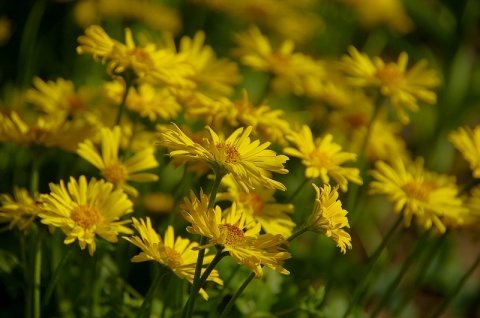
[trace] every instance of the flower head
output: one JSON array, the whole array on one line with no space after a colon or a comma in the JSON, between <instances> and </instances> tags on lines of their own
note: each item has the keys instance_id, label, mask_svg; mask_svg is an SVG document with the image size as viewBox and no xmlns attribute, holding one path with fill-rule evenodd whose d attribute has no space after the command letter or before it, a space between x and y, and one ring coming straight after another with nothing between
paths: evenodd
<instances>
[{"instance_id":1,"label":"flower head","mask_svg":"<svg viewBox=\"0 0 480 318\"><path fill-rule=\"evenodd\" d=\"M12 230L16 225L20 231L26 231L37 216L40 211L41 202L33 199L25 188L14 188L14 196L7 194L0 194L0 201L1 205L0 210L0 223L10 223L1 230L6 229Z\"/></svg>"},{"instance_id":2,"label":"flower head","mask_svg":"<svg viewBox=\"0 0 480 318\"><path fill-rule=\"evenodd\" d=\"M408 57L407 53L403 52L399 55L397 62L393 62L385 63L381 58L376 57L372 60L364 53L360 53L353 47L349 47L350 56L344 56L342 60L342 67L350 78L351 85L363 87L374 87L379 89L380 93L388 98L395 109L400 121L405 124L409 122L409 118L405 110L418 111L418 101L422 101L431 104L436 104L436 94L431 90L440 84L440 80L435 70L430 69L426 69L427 63L426 59L418 62L411 68L407 70Z\"/></svg>"},{"instance_id":3,"label":"flower head","mask_svg":"<svg viewBox=\"0 0 480 318\"><path fill-rule=\"evenodd\" d=\"M245 190L252 189L258 184L268 188L285 190L285 186L281 183L270 178L265 175L265 171L275 172L284 174L288 172L283 165L289 158L282 155L277 155L274 151L266 149L270 144L268 141L262 144L258 140L251 142L249 136L253 127L239 128L226 139L219 137L209 126L207 128L210 134L209 138L203 138L203 145L196 143L189 138L186 134L182 132L178 126L174 125L174 129L166 129L161 132L161 144L169 148L171 157L183 161L202 161L208 164L215 170L220 169L226 173L231 173L236 180Z\"/></svg>"},{"instance_id":4,"label":"flower head","mask_svg":"<svg viewBox=\"0 0 480 318\"><path fill-rule=\"evenodd\" d=\"M320 177L323 183L328 183L331 177L338 183L342 191L346 191L348 182L349 181L362 185L362 180L359 174L359 169L355 168L344 167L340 166L346 162L356 160L356 154L341 151L343 147L333 142L333 136L329 134L322 138L313 139L312 132L308 126L304 125L299 133L292 131L286 138L295 145L295 148L291 147L284 148L284 152L288 155L301 159L306 168L305 175L308 178L315 178Z\"/></svg>"},{"instance_id":5,"label":"flower head","mask_svg":"<svg viewBox=\"0 0 480 318\"><path fill-rule=\"evenodd\" d=\"M257 224L249 229L245 229L245 214L241 211L237 210L235 203L227 210L223 212L219 206L209 209L207 196L201 192L199 200L192 192L190 198L185 198L185 204L181 206L181 212L185 219L192 224L186 230L193 234L201 235L209 238L209 245L199 247L204 248L214 245L220 246L223 252L228 252L231 257L238 263L247 266L255 273L255 277L259 278L263 276L262 265L267 266L282 274L290 274L282 265L284 260L290 258L290 254L280 247L281 244L288 244L281 235L263 234L259 235L260 229L260 224Z\"/></svg>"},{"instance_id":6,"label":"flower head","mask_svg":"<svg viewBox=\"0 0 480 318\"><path fill-rule=\"evenodd\" d=\"M343 253L345 253L347 248L350 249L352 248L350 235L343 228L349 228L349 223L346 215L348 212L342 208L342 204L338 197L338 186L332 189L330 185L325 184L321 190L314 184L312 184L316 192L315 203L313 212L309 217L306 224L308 230L323 234L335 241Z\"/></svg>"},{"instance_id":7,"label":"flower head","mask_svg":"<svg viewBox=\"0 0 480 318\"><path fill-rule=\"evenodd\" d=\"M196 263L198 255L198 250L194 250L198 247L198 242L190 242L190 240L179 236L175 238L173 226L169 225L167 229L163 240L153 228L150 218L147 217L146 220L133 218L133 226L141 236L123 237L127 240L140 248L142 252L132 258L132 262L140 262L154 260L167 267L176 275L182 279L187 279L191 284L193 281ZM209 275L208 280L213 281L221 285L223 283L218 275L218 271L215 270ZM210 263L213 258L213 254L204 258L204 264ZM206 293L202 288L199 293L206 299L209 299Z\"/></svg>"},{"instance_id":8,"label":"flower head","mask_svg":"<svg viewBox=\"0 0 480 318\"><path fill-rule=\"evenodd\" d=\"M119 149L120 145L121 131L119 126L115 126L113 130L108 128L102 128L101 133L101 147L102 151L101 155L91 140L88 139L78 145L77 153L83 158L88 161L100 170L102 175L110 182L116 186L123 189L129 194L133 196L137 196L138 192L135 188L128 184L127 181L144 182L152 182L158 180L158 176L150 173L137 173L141 171L157 167L158 163L154 154L155 152L154 147L147 147L125 160L119 159Z\"/></svg>"},{"instance_id":9,"label":"flower head","mask_svg":"<svg viewBox=\"0 0 480 318\"><path fill-rule=\"evenodd\" d=\"M391 165L382 161L376 162L376 168L371 173L375 180L370 183L370 193L387 195L389 199L394 205L395 212L400 213L403 209L404 225L409 226L414 215L417 223L426 229L430 229L434 225L441 233L445 232L446 228L445 224L461 224L463 221L462 216L466 211L462 201L458 196L458 190L455 182L455 178L445 175L441 175L427 171L423 167L423 160L419 159L414 163L407 165L399 158L395 158Z\"/></svg>"},{"instance_id":10,"label":"flower head","mask_svg":"<svg viewBox=\"0 0 480 318\"><path fill-rule=\"evenodd\" d=\"M131 220L119 220L122 216L133 211L133 204L121 189L114 189L114 184L93 178L88 183L85 176L81 176L78 181L72 177L66 186L62 179L59 185L50 183L51 194L44 194L41 198L44 204L39 215L41 222L55 228L60 228L67 236L63 243L70 244L77 240L82 250L88 245L89 254L93 255L96 249L96 234L109 242L117 242L119 233L131 234L132 230L125 226Z\"/></svg>"},{"instance_id":11,"label":"flower head","mask_svg":"<svg viewBox=\"0 0 480 318\"><path fill-rule=\"evenodd\" d=\"M450 133L449 139L455 148L459 150L466 161L470 164L470 168L473 172L473 176L476 178L480 178L480 125L478 125L473 129L466 127L464 128L462 127L457 130Z\"/></svg>"}]
</instances>

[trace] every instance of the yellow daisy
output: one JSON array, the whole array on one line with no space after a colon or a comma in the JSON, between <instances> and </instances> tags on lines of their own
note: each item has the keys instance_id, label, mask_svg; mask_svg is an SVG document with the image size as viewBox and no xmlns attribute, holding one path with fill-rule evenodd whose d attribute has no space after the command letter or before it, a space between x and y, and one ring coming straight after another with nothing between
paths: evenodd
<instances>
[{"instance_id":1,"label":"yellow daisy","mask_svg":"<svg viewBox=\"0 0 480 318\"><path fill-rule=\"evenodd\" d=\"M285 185L266 176L264 172L267 171L285 174L289 172L282 166L289 158L283 155L277 155L274 151L265 149L271 144L268 142L261 144L258 140L251 142L249 136L253 127L239 128L226 139L219 137L209 126L207 128L210 134L209 138L203 138L203 145L194 142L174 124L173 129L164 129L161 133L161 144L169 149L171 157L185 162L190 161L202 161L211 166L214 171L221 169L223 173L231 173L237 182L247 191L254 188L254 185L261 185L267 188L273 189L286 190Z\"/></svg>"},{"instance_id":2,"label":"yellow daisy","mask_svg":"<svg viewBox=\"0 0 480 318\"><path fill-rule=\"evenodd\" d=\"M27 190L23 188L19 188L15 187L13 197L8 194L0 194L0 201L1 205L0 210L0 223L10 223L5 227L1 229L3 230L7 229L10 230L17 226L20 231L26 231L37 216L40 211L41 201L37 201L32 198Z\"/></svg>"},{"instance_id":3,"label":"yellow daisy","mask_svg":"<svg viewBox=\"0 0 480 318\"><path fill-rule=\"evenodd\" d=\"M407 71L408 56L406 52L402 52L399 56L397 62L392 62L386 63L379 57L374 57L372 61L365 53L361 53L355 48L350 46L348 50L351 55L342 57L342 67L348 76L350 76L351 84L362 87L374 87L379 89L380 93L388 98L395 109L400 121L405 124L410 121L405 109L416 112L419 108L418 101L422 101L431 104L436 104L436 94L431 90L440 85L440 80L435 70L431 69L426 69L427 63L426 59L418 62L411 68Z\"/></svg>"},{"instance_id":4,"label":"yellow daisy","mask_svg":"<svg viewBox=\"0 0 480 318\"><path fill-rule=\"evenodd\" d=\"M342 208L342 204L338 197L338 186L332 189L330 185L325 184L321 190L314 184L312 184L316 192L314 210L306 222L307 230L323 234L335 241L343 253L345 253L347 248L350 249L352 248L350 235L343 229L350 227L346 216L348 212Z\"/></svg>"},{"instance_id":5,"label":"yellow daisy","mask_svg":"<svg viewBox=\"0 0 480 318\"><path fill-rule=\"evenodd\" d=\"M458 189L455 183L455 177L428 172L423 167L423 159L419 159L415 162L407 165L399 158L394 158L391 165L381 161L377 162L375 169L371 173L375 180L370 183L370 194L385 194L394 205L394 212L399 213L403 210L404 223L408 228L414 215L418 224L426 229L430 229L433 225L442 233L446 231L445 223L452 224L462 224L462 216L466 211L462 201L458 196Z\"/></svg>"},{"instance_id":6,"label":"yellow daisy","mask_svg":"<svg viewBox=\"0 0 480 318\"><path fill-rule=\"evenodd\" d=\"M133 204L121 189L114 190L114 184L93 178L87 183L86 176L81 176L78 181L72 177L66 186L62 179L59 185L50 183L51 194L43 194L41 198L44 204L39 215L41 222L55 228L60 228L67 236L63 243L70 244L77 240L82 250L88 245L89 254L93 255L96 249L96 235L112 243L119 241L117 237L120 233L133 234L132 230L125 226L131 220L119 220L122 216L133 211Z\"/></svg>"},{"instance_id":7,"label":"yellow daisy","mask_svg":"<svg viewBox=\"0 0 480 318\"><path fill-rule=\"evenodd\" d=\"M227 187L227 192L217 193L216 201L222 201L227 200L236 203L238 209L245 213L245 221L247 229L259 222L265 233L280 234L287 239L292 233L292 229L296 226L292 220L290 215L294 210L293 204L285 204L277 203L274 197L275 190L261 187L245 192L232 176L227 176L222 179L222 185Z\"/></svg>"},{"instance_id":8,"label":"yellow daisy","mask_svg":"<svg viewBox=\"0 0 480 318\"><path fill-rule=\"evenodd\" d=\"M220 246L223 252L227 252L238 264L245 265L251 269L255 274L255 278L261 278L263 275L262 265L267 266L282 274L290 274L282 265L285 259L291 258L289 253L279 246L287 243L281 235L264 234L260 235L260 223L249 229L245 229L245 214L237 210L235 202L228 210L223 212L219 206L208 210L208 197L202 192L200 195L200 200L191 192L191 199L185 198L185 203L181 207L181 212L185 219L193 225L187 227L187 231L193 234L197 234L209 238L209 244L199 247L204 248L215 245Z\"/></svg>"},{"instance_id":9,"label":"yellow daisy","mask_svg":"<svg viewBox=\"0 0 480 318\"><path fill-rule=\"evenodd\" d=\"M78 145L77 153L83 158L99 169L101 173L109 182L113 183L116 187L124 189L129 195L138 196L138 191L132 186L126 183L127 181L142 182L153 182L158 180L158 176L151 173L138 173L138 172L158 167L158 162L155 157L155 149L153 146L147 147L125 160L119 159L119 151L121 135L121 130L119 126L116 126L112 129L106 128L102 128L101 133L101 155L91 140L88 139Z\"/></svg>"},{"instance_id":10,"label":"yellow daisy","mask_svg":"<svg viewBox=\"0 0 480 318\"><path fill-rule=\"evenodd\" d=\"M348 180L357 184L362 184L362 180L359 174L360 169L340 166L349 161L356 161L357 154L346 152L342 152L342 147L333 142L333 136L329 134L322 138L317 138L314 140L310 128L305 124L299 132L292 131L286 138L294 144L296 148L288 147L284 149L285 154L302 159L302 164L306 167L305 174L306 178L315 178L320 177L323 183L329 183L331 177L337 182L343 192L347 191Z\"/></svg>"},{"instance_id":11,"label":"yellow daisy","mask_svg":"<svg viewBox=\"0 0 480 318\"><path fill-rule=\"evenodd\" d=\"M449 138L450 142L460 151L464 159L470 164L470 168L473 172L474 178L480 178L480 125L478 125L473 129L466 127L462 127L457 130L450 133Z\"/></svg>"},{"instance_id":12,"label":"yellow daisy","mask_svg":"<svg viewBox=\"0 0 480 318\"><path fill-rule=\"evenodd\" d=\"M186 279L191 283L193 282L196 263L198 255L198 242L190 242L190 240L179 236L175 238L173 226L169 225L167 229L163 240L153 228L150 218L148 216L146 220L133 218L133 226L141 236L123 237L128 241L140 248L142 252L132 258L132 262L140 262L154 260L167 267L176 275L182 279ZM219 278L218 271L214 270L209 275L208 280L216 282L218 284L222 285L223 281ZM204 258L204 264L210 263L215 255L209 255ZM207 294L202 288L199 293L206 299L209 299Z\"/></svg>"}]
</instances>

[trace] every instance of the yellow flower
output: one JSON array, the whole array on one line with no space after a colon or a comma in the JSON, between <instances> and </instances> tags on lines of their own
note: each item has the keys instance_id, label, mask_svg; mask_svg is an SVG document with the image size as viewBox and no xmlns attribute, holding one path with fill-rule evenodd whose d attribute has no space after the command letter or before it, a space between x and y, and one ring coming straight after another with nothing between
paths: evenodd
<instances>
[{"instance_id":1,"label":"yellow flower","mask_svg":"<svg viewBox=\"0 0 480 318\"><path fill-rule=\"evenodd\" d=\"M403 210L404 225L409 226L414 215L417 223L426 229L430 229L433 225L443 234L446 229L445 224L461 224L463 220L462 217L466 210L461 199L457 197L458 191L454 177L433 173L425 170L423 166L423 159L418 159L417 161L406 166L404 162L399 158L395 158L391 165L382 161L376 162L376 168L371 173L375 180L370 183L370 194L385 194L394 205L394 212L399 213Z\"/></svg>"},{"instance_id":2,"label":"yellow flower","mask_svg":"<svg viewBox=\"0 0 480 318\"><path fill-rule=\"evenodd\" d=\"M181 279L185 279L192 283L194 278L196 263L198 256L198 242L190 242L190 240L179 236L175 238L173 226L169 225L165 233L164 241L153 228L150 218L148 216L146 220L133 218L133 226L141 236L123 237L128 241L140 248L142 252L132 258L132 262L141 262L153 260L167 267L176 275ZM207 279L216 283L222 285L223 281L219 278L218 271L213 270ZM214 256L210 255L204 257L204 264L210 263ZM199 293L206 299L208 299L208 295L202 288Z\"/></svg>"},{"instance_id":3,"label":"yellow flower","mask_svg":"<svg viewBox=\"0 0 480 318\"><path fill-rule=\"evenodd\" d=\"M312 213L309 217L306 224L308 230L323 234L336 242L342 253L345 253L347 248L350 249L352 248L350 235L343 229L350 227L346 216L348 212L342 208L342 204L338 197L338 186L332 189L330 185L325 184L321 190L314 184L312 184L316 192L314 209Z\"/></svg>"},{"instance_id":4,"label":"yellow flower","mask_svg":"<svg viewBox=\"0 0 480 318\"><path fill-rule=\"evenodd\" d=\"M62 179L59 185L50 183L51 194L44 194L41 198L44 204L39 215L41 222L55 228L60 228L67 236L63 243L70 244L77 240L82 250L88 245L89 255L93 255L96 249L96 235L112 243L119 241L117 237L120 233L133 234L132 230L125 226L131 220L119 220L122 216L133 211L133 204L121 189L114 190L114 184L92 178L87 184L86 176L81 176L78 181L71 177L67 187Z\"/></svg>"},{"instance_id":5,"label":"yellow flower","mask_svg":"<svg viewBox=\"0 0 480 318\"><path fill-rule=\"evenodd\" d=\"M289 214L293 213L294 207L292 204L286 204L276 203L274 196L275 190L262 188L261 187L245 192L231 176L227 176L222 179L222 184L227 187L227 192L217 194L216 201L220 201L227 200L236 203L238 209L245 213L245 219L246 227L249 228L259 222L265 233L280 234L287 239L292 233L292 229L296 226Z\"/></svg>"},{"instance_id":6,"label":"yellow flower","mask_svg":"<svg viewBox=\"0 0 480 318\"><path fill-rule=\"evenodd\" d=\"M377 87L382 95L388 97L391 103L395 109L400 121L405 124L409 122L409 118L405 110L405 108L411 111L419 111L418 101L422 101L431 104L436 104L436 94L431 90L440 84L440 80L435 70L431 69L426 69L427 63L426 59L418 62L411 68L407 71L408 56L406 52L402 52L399 56L397 62L393 62L385 63L380 57L374 57L372 61L365 53L358 52L356 48L350 46L349 49L350 56L344 56L342 59L342 67L347 74L351 79L351 84L362 87Z\"/></svg>"},{"instance_id":7,"label":"yellow flower","mask_svg":"<svg viewBox=\"0 0 480 318\"><path fill-rule=\"evenodd\" d=\"M152 182L158 180L158 176L151 173L137 173L152 168L158 167L158 163L155 157L155 150L153 146L148 147L136 153L132 156L125 160L119 159L119 151L121 135L121 130L119 126L115 126L113 130L108 128L102 128L101 133L101 155L95 146L92 141L88 139L78 145L77 153L83 158L99 169L101 173L109 182L113 183L116 187L124 189L129 195L138 196L138 191L132 186L126 183L127 181L142 182Z\"/></svg>"},{"instance_id":8,"label":"yellow flower","mask_svg":"<svg viewBox=\"0 0 480 318\"><path fill-rule=\"evenodd\" d=\"M253 127L240 128L231 134L227 139L221 138L209 127L207 127L210 134L209 138L203 138L203 145L196 143L183 133L178 126L174 125L173 129L166 129L161 132L161 144L169 148L170 156L184 162L191 161L201 161L206 163L211 166L214 171L220 169L225 173L231 173L235 179L245 190L252 189L258 184L271 189L275 188L281 190L286 190L285 185L266 176L264 172L267 171L285 174L289 172L282 166L289 158L283 155L277 155L274 151L265 149L270 145L269 141L262 144L257 140L251 143L249 136Z\"/></svg>"},{"instance_id":9,"label":"yellow flower","mask_svg":"<svg viewBox=\"0 0 480 318\"><path fill-rule=\"evenodd\" d=\"M208 197L202 192L200 195L200 200L191 192L191 200L185 197L185 204L181 206L181 212L185 219L193 225L187 227L187 231L193 234L204 236L210 239L209 244L199 247L204 248L215 245L221 246L223 252L227 252L238 264L245 265L251 269L255 274L255 278L261 278L263 275L262 265L267 266L282 274L290 274L282 265L284 260L290 258L290 254L278 245L288 244L281 235L264 234L260 235L260 223L245 231L245 214L235 208L237 204L233 203L232 207L223 213L219 206L208 210Z\"/></svg>"},{"instance_id":10,"label":"yellow flower","mask_svg":"<svg viewBox=\"0 0 480 318\"><path fill-rule=\"evenodd\" d=\"M108 34L99 25L92 25L85 30L85 35L80 36L77 41L81 44L77 48L77 54L91 54L96 60L101 56L103 64L108 60L107 70L111 76L123 73L128 69L132 70L138 78L169 86L190 87L195 85L186 77L193 74L193 69L185 60L182 56L174 54L167 50L158 49L153 43L148 43L143 47L137 47L134 42L131 30L127 28L125 31L125 44L119 42L110 38Z\"/></svg>"},{"instance_id":11,"label":"yellow flower","mask_svg":"<svg viewBox=\"0 0 480 318\"><path fill-rule=\"evenodd\" d=\"M85 119L80 117L69 120L64 116L57 114L45 115L41 116L30 114L23 114L25 117L33 115L27 118L22 118L17 112L13 111L10 114L6 115L0 113L0 142L9 142L30 147L38 145L49 147L55 147L57 146L69 151L74 152L78 143L83 140L93 135L93 128Z\"/></svg>"},{"instance_id":12,"label":"yellow flower","mask_svg":"<svg viewBox=\"0 0 480 318\"><path fill-rule=\"evenodd\" d=\"M38 107L47 113L53 113L64 112L67 114L73 114L79 111L85 110L87 107L86 99L79 93L77 93L73 82L59 78L55 81L48 81L46 82L36 76L33 80L33 82L35 89L29 89L26 94L26 100Z\"/></svg>"},{"instance_id":13,"label":"yellow flower","mask_svg":"<svg viewBox=\"0 0 480 318\"><path fill-rule=\"evenodd\" d=\"M9 225L1 229L3 230L7 229L10 230L17 226L20 231L26 231L37 216L40 211L41 202L33 199L25 188L15 188L13 197L8 194L0 194L0 201L1 205L0 210L0 223L9 223Z\"/></svg>"},{"instance_id":14,"label":"yellow flower","mask_svg":"<svg viewBox=\"0 0 480 318\"><path fill-rule=\"evenodd\" d=\"M323 138L317 138L314 140L310 128L305 124L299 133L292 131L286 138L294 144L296 148L290 147L285 148L284 152L288 155L302 159L302 164L306 167L305 174L306 178L315 178L320 177L323 183L329 183L331 177L337 182L341 190L345 192L347 189L348 180L357 184L362 184L362 180L359 174L359 169L355 168L343 167L341 165L349 161L355 161L357 156L354 153L342 152L342 147L332 141L334 137L329 133Z\"/></svg>"},{"instance_id":15,"label":"yellow flower","mask_svg":"<svg viewBox=\"0 0 480 318\"><path fill-rule=\"evenodd\" d=\"M11 22L8 18L4 16L0 16L0 46L3 46L7 44L12 34Z\"/></svg>"},{"instance_id":16,"label":"yellow flower","mask_svg":"<svg viewBox=\"0 0 480 318\"><path fill-rule=\"evenodd\" d=\"M474 178L480 178L480 125L478 125L473 129L466 127L464 128L462 127L457 130L450 133L449 138L450 142L460 151L464 159L470 164L470 168L473 172Z\"/></svg>"}]
</instances>

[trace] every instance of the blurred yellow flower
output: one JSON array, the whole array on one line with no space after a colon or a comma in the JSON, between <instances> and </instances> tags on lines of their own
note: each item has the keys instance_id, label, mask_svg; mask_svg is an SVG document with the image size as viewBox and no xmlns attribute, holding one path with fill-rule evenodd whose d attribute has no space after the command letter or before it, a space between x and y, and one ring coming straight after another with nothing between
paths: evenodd
<instances>
[{"instance_id":1,"label":"blurred yellow flower","mask_svg":"<svg viewBox=\"0 0 480 318\"><path fill-rule=\"evenodd\" d=\"M418 62L411 68L407 71L408 56L406 52L402 52L399 56L397 62L393 62L385 63L380 57L374 57L372 61L365 53L361 53L355 48L350 46L348 50L351 55L342 57L342 67L349 78L350 76L350 83L355 86L364 87L373 87L378 88L381 94L389 99L397 114L400 121L405 124L410 121L405 109L416 112L419 108L418 101L422 101L431 104L436 104L436 94L431 90L440 85L440 80L435 70L431 69L426 69L427 63L426 59Z\"/></svg>"},{"instance_id":2,"label":"blurred yellow flower","mask_svg":"<svg viewBox=\"0 0 480 318\"><path fill-rule=\"evenodd\" d=\"M158 167L158 163L155 157L155 148L152 146L145 148L125 160L119 157L119 151L121 135L121 130L118 125L111 129L105 127L101 129L101 155L97 148L89 138L78 145L77 153L83 158L98 168L103 176L117 187L125 190L125 192L132 196L138 196L138 191L132 186L127 183L127 181L142 182L153 182L158 180L158 175L150 173L138 173L138 172Z\"/></svg>"},{"instance_id":3,"label":"blurred yellow flower","mask_svg":"<svg viewBox=\"0 0 480 318\"><path fill-rule=\"evenodd\" d=\"M470 169L472 170L474 178L480 178L480 125L477 125L473 130L469 127L461 127L454 131L449 134L449 139L456 149L460 151L463 157L470 165Z\"/></svg>"},{"instance_id":4,"label":"blurred yellow flower","mask_svg":"<svg viewBox=\"0 0 480 318\"><path fill-rule=\"evenodd\" d=\"M423 159L420 158L413 163L406 164L399 158L394 158L391 164L381 161L377 162L375 168L371 173L375 180L370 183L370 193L387 195L388 199L394 204L394 211L398 213L402 212L405 226L409 226L414 215L416 223L426 229L430 229L433 225L443 234L446 229L446 224L462 224L463 220L462 216L468 211L463 204L462 199L458 197L458 189L455 183L455 177L433 173L425 170L423 166Z\"/></svg>"},{"instance_id":5,"label":"blurred yellow flower","mask_svg":"<svg viewBox=\"0 0 480 318\"><path fill-rule=\"evenodd\" d=\"M341 250L342 253L345 253L347 248L350 249L352 248L350 235L343 229L350 227L346 216L348 212L342 208L342 204L338 197L338 186L332 189L329 184L324 184L323 188L319 189L315 184L312 184L316 192L315 203L313 212L309 217L306 223L307 230L323 234L333 240Z\"/></svg>"},{"instance_id":6,"label":"blurred yellow flower","mask_svg":"<svg viewBox=\"0 0 480 318\"><path fill-rule=\"evenodd\" d=\"M0 16L0 46L3 46L7 44L12 34L11 26L11 22L8 18L4 16Z\"/></svg>"},{"instance_id":7,"label":"blurred yellow flower","mask_svg":"<svg viewBox=\"0 0 480 318\"><path fill-rule=\"evenodd\" d=\"M299 132L291 131L287 138L290 142L294 144L295 148L289 147L284 148L284 153L291 156L302 159L302 164L306 167L305 174L306 178L315 178L319 177L323 183L329 183L331 177L337 182L343 192L347 191L348 185L348 181L358 184L362 184L362 180L359 174L360 172L358 168L342 167L341 165L347 162L356 160L357 156L355 153L343 152L340 145L333 142L333 136L329 134L322 138L318 138L314 139L311 130L307 125L304 125Z\"/></svg>"},{"instance_id":8,"label":"blurred yellow flower","mask_svg":"<svg viewBox=\"0 0 480 318\"><path fill-rule=\"evenodd\" d=\"M198 247L203 248L215 245L221 246L223 252L227 252L238 264L245 265L251 269L255 274L255 278L261 278L263 275L262 265L267 266L282 274L289 274L289 271L282 266L285 259L291 258L290 254L279 246L287 243L281 235L265 234L259 234L260 230L260 223L249 229L245 229L245 214L241 211L237 211L235 202L227 211L222 212L222 209L218 206L208 210L208 197L204 194L200 192L200 200L191 192L191 199L185 198L185 203L181 207L181 212L185 219L193 225L187 227L187 231L193 234L204 236L210 239L208 245Z\"/></svg>"},{"instance_id":9,"label":"blurred yellow flower","mask_svg":"<svg viewBox=\"0 0 480 318\"><path fill-rule=\"evenodd\" d=\"M222 185L227 187L227 192L217 193L216 201L222 201L227 200L236 203L238 209L245 213L245 224L248 229L259 222L265 233L276 234L281 234L284 238L288 238L292 233L292 229L296 226L292 220L290 215L294 210L293 204L285 204L277 203L274 197L275 190L259 187L246 193L238 184L232 176L228 175L222 179Z\"/></svg>"},{"instance_id":10,"label":"blurred yellow flower","mask_svg":"<svg viewBox=\"0 0 480 318\"><path fill-rule=\"evenodd\" d=\"M93 255L96 249L96 234L111 243L118 242L118 234L133 234L132 230L125 226L131 220L120 220L121 217L133 211L133 204L121 189L114 190L114 185L103 180L97 180L93 178L87 183L86 176L81 176L78 181L72 177L66 186L62 179L59 185L50 183L51 194L42 195L41 199L44 203L42 210L39 214L42 223L49 225L50 229L60 228L67 236L63 243L70 244L77 240L82 250L88 246L89 255Z\"/></svg>"},{"instance_id":11,"label":"blurred yellow flower","mask_svg":"<svg viewBox=\"0 0 480 318\"><path fill-rule=\"evenodd\" d=\"M34 221L40 211L41 201L37 201L33 199L25 188L21 188L15 187L13 197L8 194L0 194L0 223L10 223L5 227L3 227L0 231L6 230L6 229L10 230L17 226L20 231L27 231L32 222Z\"/></svg>"},{"instance_id":12,"label":"blurred yellow flower","mask_svg":"<svg viewBox=\"0 0 480 318\"><path fill-rule=\"evenodd\" d=\"M281 183L265 176L265 171L274 172L284 174L289 172L282 166L289 158L283 155L277 155L274 151L266 149L270 144L268 141L262 144L258 140L251 142L249 136L253 127L239 128L226 139L219 137L210 127L206 127L211 135L207 138L203 138L203 145L194 142L174 124L173 129L166 128L161 132L160 143L169 149L171 157L181 162L194 161L201 161L206 163L211 166L214 171L220 169L222 173L231 173L237 182L247 191L259 185L272 189L286 190L285 186Z\"/></svg>"},{"instance_id":13,"label":"blurred yellow flower","mask_svg":"<svg viewBox=\"0 0 480 318\"><path fill-rule=\"evenodd\" d=\"M123 237L128 241L140 248L142 252L132 258L131 262L141 262L153 260L169 268L175 275L192 283L194 278L195 268L198 256L198 243L179 236L175 238L173 226L169 225L167 229L163 240L153 228L150 218L147 216L146 220L133 218L133 226L141 236ZM216 283L222 285L223 281L219 278L218 270L213 270L207 279ZM214 255L205 256L203 264L209 264L212 260ZM208 295L202 287L200 294L206 299L208 299ZM206 269L202 268L202 272Z\"/></svg>"}]
</instances>

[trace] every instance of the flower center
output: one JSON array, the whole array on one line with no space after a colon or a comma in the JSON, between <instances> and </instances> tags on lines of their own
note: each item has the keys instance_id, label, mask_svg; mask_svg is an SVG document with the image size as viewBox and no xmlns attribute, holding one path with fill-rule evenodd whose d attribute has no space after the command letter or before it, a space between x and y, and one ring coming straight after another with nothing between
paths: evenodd
<instances>
[{"instance_id":1,"label":"flower center","mask_svg":"<svg viewBox=\"0 0 480 318\"><path fill-rule=\"evenodd\" d=\"M320 167L329 168L333 166L333 161L331 157L327 154L324 152L318 150L314 150L311 155L311 159L313 163L313 165Z\"/></svg>"},{"instance_id":2,"label":"flower center","mask_svg":"<svg viewBox=\"0 0 480 318\"><path fill-rule=\"evenodd\" d=\"M236 226L229 224L221 224L223 225L219 225L220 232L224 233L226 231L225 241L225 245L232 245L239 244L245 242L246 239L245 239L243 231Z\"/></svg>"},{"instance_id":3,"label":"flower center","mask_svg":"<svg viewBox=\"0 0 480 318\"><path fill-rule=\"evenodd\" d=\"M128 175L128 172L125 166L119 163L115 163L111 165L106 167L102 172L103 176L110 182L114 184L119 184L125 181Z\"/></svg>"},{"instance_id":4,"label":"flower center","mask_svg":"<svg viewBox=\"0 0 480 318\"><path fill-rule=\"evenodd\" d=\"M72 112L76 112L76 111L85 109L86 107L86 105L82 99L77 95L73 95L68 98L68 104L69 108L68 110Z\"/></svg>"},{"instance_id":5,"label":"flower center","mask_svg":"<svg viewBox=\"0 0 480 318\"><path fill-rule=\"evenodd\" d=\"M257 193L253 191L250 191L248 195L247 193L241 195L240 200L243 202L247 205L251 206L252 209L255 215L262 215L265 205L265 204L261 196Z\"/></svg>"},{"instance_id":6,"label":"flower center","mask_svg":"<svg viewBox=\"0 0 480 318\"><path fill-rule=\"evenodd\" d=\"M216 147L218 151L223 151L225 155L225 162L228 163L233 163L240 162L242 158L241 157L238 151L235 146L232 145L224 142L216 143Z\"/></svg>"},{"instance_id":7,"label":"flower center","mask_svg":"<svg viewBox=\"0 0 480 318\"><path fill-rule=\"evenodd\" d=\"M401 85L403 81L404 77L401 71L396 64L392 63L387 63L383 68L378 70L376 74L376 77L380 79L384 84L397 87Z\"/></svg>"},{"instance_id":8,"label":"flower center","mask_svg":"<svg viewBox=\"0 0 480 318\"><path fill-rule=\"evenodd\" d=\"M98 225L101 221L101 216L97 210L92 207L88 205L79 205L72 211L70 216L73 221L78 225L85 229L91 228L93 226Z\"/></svg>"},{"instance_id":9,"label":"flower center","mask_svg":"<svg viewBox=\"0 0 480 318\"><path fill-rule=\"evenodd\" d=\"M137 47L136 47L130 51L131 56L132 55L135 60L135 62L148 66L153 66L153 64L152 60L150 56L144 49Z\"/></svg>"},{"instance_id":10,"label":"flower center","mask_svg":"<svg viewBox=\"0 0 480 318\"><path fill-rule=\"evenodd\" d=\"M346 116L345 119L349 125L353 128L357 128L362 127L367 125L368 121L366 117L362 114L350 114Z\"/></svg>"},{"instance_id":11,"label":"flower center","mask_svg":"<svg viewBox=\"0 0 480 318\"><path fill-rule=\"evenodd\" d=\"M405 184L402 188L408 196L416 199L423 202L428 202L431 191L434 189L434 185L431 183L426 182L422 183L415 182L412 182Z\"/></svg>"},{"instance_id":12,"label":"flower center","mask_svg":"<svg viewBox=\"0 0 480 318\"><path fill-rule=\"evenodd\" d=\"M170 247L165 247L165 250L168 261L176 267L181 266L183 262L180 253L179 253L174 249Z\"/></svg>"}]
</instances>

